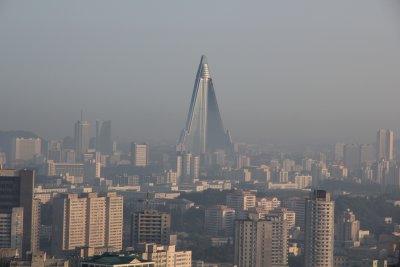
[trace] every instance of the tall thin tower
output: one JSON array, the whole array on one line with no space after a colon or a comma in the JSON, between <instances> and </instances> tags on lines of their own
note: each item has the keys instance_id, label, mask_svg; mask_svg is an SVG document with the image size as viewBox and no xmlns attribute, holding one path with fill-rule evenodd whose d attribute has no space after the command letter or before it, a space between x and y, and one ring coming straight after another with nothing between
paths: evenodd
<instances>
[{"instance_id":1,"label":"tall thin tower","mask_svg":"<svg viewBox=\"0 0 400 267\"><path fill-rule=\"evenodd\" d=\"M103 121L96 120L96 151L100 152L105 155L111 155L113 149L112 145L111 132L111 120Z\"/></svg>"},{"instance_id":2,"label":"tall thin tower","mask_svg":"<svg viewBox=\"0 0 400 267\"><path fill-rule=\"evenodd\" d=\"M379 161L382 159L386 159L384 160L389 161L393 160L393 143L394 137L393 130L384 129L380 129L377 133L377 160Z\"/></svg>"},{"instance_id":3,"label":"tall thin tower","mask_svg":"<svg viewBox=\"0 0 400 267\"><path fill-rule=\"evenodd\" d=\"M86 153L89 147L89 122L83 120L83 115L81 111L81 120L77 121L75 124L74 140L75 144L75 152L78 157L81 157L82 154Z\"/></svg>"},{"instance_id":4,"label":"tall thin tower","mask_svg":"<svg viewBox=\"0 0 400 267\"><path fill-rule=\"evenodd\" d=\"M228 132L225 132L218 106L213 84L206 57L203 55L200 62L197 73L185 128L182 132L180 137L179 144L184 150L192 152L194 154L199 154L213 152L220 149L222 150L227 148L231 142L230 137Z\"/></svg>"}]
</instances>

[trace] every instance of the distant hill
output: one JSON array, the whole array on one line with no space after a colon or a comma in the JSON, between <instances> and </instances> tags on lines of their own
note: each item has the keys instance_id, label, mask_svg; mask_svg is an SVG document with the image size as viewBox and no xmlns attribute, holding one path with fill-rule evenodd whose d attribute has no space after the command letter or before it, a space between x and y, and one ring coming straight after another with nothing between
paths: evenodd
<instances>
[{"instance_id":1,"label":"distant hill","mask_svg":"<svg viewBox=\"0 0 400 267\"><path fill-rule=\"evenodd\" d=\"M0 131L0 151L2 152L6 152L9 156L10 151L10 147L12 139L15 138L19 137L26 138L35 138L39 137L35 134L31 132L19 130L17 131Z\"/></svg>"}]
</instances>

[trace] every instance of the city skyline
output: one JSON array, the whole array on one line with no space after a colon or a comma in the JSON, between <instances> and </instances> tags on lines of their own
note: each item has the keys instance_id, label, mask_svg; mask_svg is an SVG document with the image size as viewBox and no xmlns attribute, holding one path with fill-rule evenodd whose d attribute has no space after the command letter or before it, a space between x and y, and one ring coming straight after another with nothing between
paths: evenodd
<instances>
[{"instance_id":1,"label":"city skyline","mask_svg":"<svg viewBox=\"0 0 400 267\"><path fill-rule=\"evenodd\" d=\"M0 46L2 91L0 117L4 130L28 130L50 139L72 134L69 126L75 122L82 108L93 123L96 118L112 120L117 140L135 139L141 141L164 140L175 143L185 117L192 88L194 67L199 55L207 54L213 64L214 82L218 89L219 104L224 116L225 127L231 130L234 140L254 143L279 142L307 143L328 141L365 142L371 138L369 132L381 128L398 128L398 122L390 115L400 112L395 101L399 82L397 71L399 65L397 16L392 5L370 1L360 1L364 9L357 11L347 8L346 1L336 1L327 5L320 3L294 3L290 6L283 3L262 3L256 8L230 2L230 12L224 13L224 21L218 20L226 5L222 2L214 5L208 20L202 20L197 4L188 4L177 8L176 4L166 5L164 9L154 10L147 4L124 4L112 7L101 1L96 10L83 3L79 12L67 4L60 8L50 5L34 5L24 11L18 2L4 1L0 15L0 31L5 39ZM11 104L19 102L21 95L29 99L17 112ZM75 27L73 17L83 26ZM41 8L41 12L29 12ZM30 41L31 34L37 36ZM169 127L163 125L167 119Z\"/></svg>"},{"instance_id":2,"label":"city skyline","mask_svg":"<svg viewBox=\"0 0 400 267\"><path fill-rule=\"evenodd\" d=\"M305 1L183 1L54 1L46 0L31 2L0 0L0 267L365 267L400 267L400 123L398 119L400 90L400 2L367 0Z\"/></svg>"}]
</instances>

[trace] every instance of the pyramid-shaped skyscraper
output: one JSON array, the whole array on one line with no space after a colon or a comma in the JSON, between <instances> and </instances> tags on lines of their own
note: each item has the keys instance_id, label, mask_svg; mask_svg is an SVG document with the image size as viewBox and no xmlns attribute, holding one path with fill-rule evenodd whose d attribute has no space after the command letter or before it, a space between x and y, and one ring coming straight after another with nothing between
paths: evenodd
<instances>
[{"instance_id":1,"label":"pyramid-shaped skyscraper","mask_svg":"<svg viewBox=\"0 0 400 267\"><path fill-rule=\"evenodd\" d=\"M231 141L229 132L225 132L218 106L215 92L206 57L203 55L200 62L197 73L185 128L182 132L180 137L179 144L182 150L189 151L195 154L211 153L220 150L224 150L231 146Z\"/></svg>"}]
</instances>

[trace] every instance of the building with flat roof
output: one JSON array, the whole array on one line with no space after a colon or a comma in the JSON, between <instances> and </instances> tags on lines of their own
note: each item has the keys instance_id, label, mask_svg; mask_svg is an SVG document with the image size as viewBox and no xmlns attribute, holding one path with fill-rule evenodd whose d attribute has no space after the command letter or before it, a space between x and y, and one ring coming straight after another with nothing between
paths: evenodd
<instances>
[{"instance_id":1,"label":"building with flat roof","mask_svg":"<svg viewBox=\"0 0 400 267\"><path fill-rule=\"evenodd\" d=\"M85 165L82 163L55 163L55 162L51 160L47 160L47 164L46 169L48 177L49 176L61 176L69 174L67 175L78 177L83 177L85 173Z\"/></svg>"},{"instance_id":2,"label":"building with flat roof","mask_svg":"<svg viewBox=\"0 0 400 267\"><path fill-rule=\"evenodd\" d=\"M393 130L387 129L380 129L377 133L376 152L376 160L379 161L382 159L389 161L393 160L393 155L394 135Z\"/></svg>"},{"instance_id":3,"label":"building with flat roof","mask_svg":"<svg viewBox=\"0 0 400 267\"><path fill-rule=\"evenodd\" d=\"M75 124L74 139L74 148L76 155L80 158L85 153L86 153L89 147L89 121L84 121L81 117L81 120L76 122Z\"/></svg>"},{"instance_id":4,"label":"building with flat roof","mask_svg":"<svg viewBox=\"0 0 400 267\"><path fill-rule=\"evenodd\" d=\"M41 139L39 138L16 138L12 140L11 153L11 159L14 160L21 160L28 161L32 160L35 156L37 156L41 154Z\"/></svg>"},{"instance_id":5,"label":"building with flat roof","mask_svg":"<svg viewBox=\"0 0 400 267\"><path fill-rule=\"evenodd\" d=\"M135 143L133 142L131 145L131 149L132 165L136 166L137 167L146 167L148 164L149 158L148 160L149 150L149 145L146 143L141 144Z\"/></svg>"},{"instance_id":6,"label":"building with flat roof","mask_svg":"<svg viewBox=\"0 0 400 267\"><path fill-rule=\"evenodd\" d=\"M148 261L144 260L137 255L133 254L119 255L121 254L110 254L106 253L100 256L95 256L86 260L82 261L80 266L83 267L154 267L156 266L154 261Z\"/></svg>"},{"instance_id":7,"label":"building with flat roof","mask_svg":"<svg viewBox=\"0 0 400 267\"><path fill-rule=\"evenodd\" d=\"M332 267L334 262L333 260L334 242L334 201L331 200L330 193L323 190L314 190L311 194L309 199L306 200L305 205L305 253L304 258L305 262L304 266L317 267Z\"/></svg>"},{"instance_id":8,"label":"building with flat roof","mask_svg":"<svg viewBox=\"0 0 400 267\"><path fill-rule=\"evenodd\" d=\"M99 152L104 155L111 155L113 152L113 143L111 137L111 120L104 121L96 120L96 140L95 138L96 151Z\"/></svg>"},{"instance_id":9,"label":"building with flat roof","mask_svg":"<svg viewBox=\"0 0 400 267\"><path fill-rule=\"evenodd\" d=\"M32 254L26 259L15 259L10 262L10 267L69 267L70 265L68 260L63 259L59 259L49 258L45 252L36 252Z\"/></svg>"}]
</instances>

